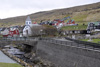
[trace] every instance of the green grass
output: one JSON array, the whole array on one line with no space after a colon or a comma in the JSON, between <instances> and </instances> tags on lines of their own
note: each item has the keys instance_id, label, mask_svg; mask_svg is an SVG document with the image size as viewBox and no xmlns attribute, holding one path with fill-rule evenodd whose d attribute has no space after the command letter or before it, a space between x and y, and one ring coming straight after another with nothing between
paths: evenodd
<instances>
[{"instance_id":1,"label":"green grass","mask_svg":"<svg viewBox=\"0 0 100 67\"><path fill-rule=\"evenodd\" d=\"M100 39L91 39L93 40L88 42L99 43L100 41ZM88 41L90 39L82 39L82 41Z\"/></svg>"},{"instance_id":2,"label":"green grass","mask_svg":"<svg viewBox=\"0 0 100 67\"><path fill-rule=\"evenodd\" d=\"M84 20L86 19L88 15L82 14L84 15L79 15L81 14L78 15L73 17L72 19L73 19L78 22L82 21L86 21Z\"/></svg>"},{"instance_id":3,"label":"green grass","mask_svg":"<svg viewBox=\"0 0 100 67\"><path fill-rule=\"evenodd\" d=\"M64 30L86 30L87 29L87 25L79 25L77 26L67 26L61 28Z\"/></svg>"},{"instance_id":4,"label":"green grass","mask_svg":"<svg viewBox=\"0 0 100 67\"><path fill-rule=\"evenodd\" d=\"M22 67L22 66L16 63L0 63L0 67Z\"/></svg>"},{"instance_id":5,"label":"green grass","mask_svg":"<svg viewBox=\"0 0 100 67\"><path fill-rule=\"evenodd\" d=\"M79 25L84 25L82 24L88 25L88 22L74 22Z\"/></svg>"},{"instance_id":6,"label":"green grass","mask_svg":"<svg viewBox=\"0 0 100 67\"><path fill-rule=\"evenodd\" d=\"M26 23L21 22L23 23L15 23L11 22L3 23L4 22L0 23L0 27L7 27L19 25L24 25Z\"/></svg>"}]
</instances>

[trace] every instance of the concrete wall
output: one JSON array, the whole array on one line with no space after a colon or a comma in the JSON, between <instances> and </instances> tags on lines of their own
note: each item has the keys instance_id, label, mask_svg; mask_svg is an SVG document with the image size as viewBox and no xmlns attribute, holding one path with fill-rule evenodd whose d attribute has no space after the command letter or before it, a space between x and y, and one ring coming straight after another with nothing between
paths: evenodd
<instances>
[{"instance_id":1,"label":"concrete wall","mask_svg":"<svg viewBox=\"0 0 100 67\"><path fill-rule=\"evenodd\" d=\"M95 50L83 48L80 47L70 46L70 44L76 44L74 42L70 43L68 43L65 45L61 44L63 45L59 44L56 44L45 41L39 41L37 45L37 55L41 57L42 59L47 60L51 62L57 66L55 67L100 67L100 52Z\"/></svg>"}]
</instances>

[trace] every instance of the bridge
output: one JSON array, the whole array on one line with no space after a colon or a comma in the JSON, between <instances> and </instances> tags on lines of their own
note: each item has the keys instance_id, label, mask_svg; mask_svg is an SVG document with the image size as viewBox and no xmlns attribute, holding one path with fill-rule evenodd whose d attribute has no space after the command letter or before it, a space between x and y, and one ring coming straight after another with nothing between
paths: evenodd
<instances>
[{"instance_id":1,"label":"bridge","mask_svg":"<svg viewBox=\"0 0 100 67\"><path fill-rule=\"evenodd\" d=\"M36 52L36 55L40 57L42 59L46 61L48 61L52 63L57 67L100 67L100 44L93 43L81 41L72 39L65 37L65 39L53 38L0 38L0 44L4 44L6 45L8 43L13 43L18 45L22 45L22 44L26 46L27 47L24 47L27 52Z\"/></svg>"}]
</instances>

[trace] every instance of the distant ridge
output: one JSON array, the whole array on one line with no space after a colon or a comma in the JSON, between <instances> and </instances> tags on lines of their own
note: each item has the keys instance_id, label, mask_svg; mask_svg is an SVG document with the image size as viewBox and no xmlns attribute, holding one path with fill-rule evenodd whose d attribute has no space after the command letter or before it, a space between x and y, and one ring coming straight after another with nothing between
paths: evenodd
<instances>
[{"instance_id":1,"label":"distant ridge","mask_svg":"<svg viewBox=\"0 0 100 67\"><path fill-rule=\"evenodd\" d=\"M67 16L71 16L72 18L73 19L77 22L87 22L96 21L100 21L100 2L96 3L87 5L76 6L74 7L61 9L57 9L49 11L44 11L31 14L28 15L15 17L3 19L1 20L0 18L0 26L2 27L7 26L20 25L24 25L25 23L25 19L26 21L27 16L30 16L32 20L32 22L36 22L35 21L39 23L40 21L44 21L56 19L60 19Z\"/></svg>"}]
</instances>

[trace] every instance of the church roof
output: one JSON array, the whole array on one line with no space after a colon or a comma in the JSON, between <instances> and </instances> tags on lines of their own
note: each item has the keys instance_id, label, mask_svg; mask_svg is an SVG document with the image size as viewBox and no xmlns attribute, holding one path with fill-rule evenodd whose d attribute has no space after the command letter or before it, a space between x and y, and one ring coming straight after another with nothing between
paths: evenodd
<instances>
[{"instance_id":1,"label":"church roof","mask_svg":"<svg viewBox=\"0 0 100 67\"><path fill-rule=\"evenodd\" d=\"M30 17L28 16L26 20L27 21L31 21Z\"/></svg>"}]
</instances>

